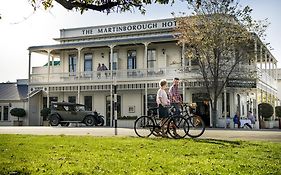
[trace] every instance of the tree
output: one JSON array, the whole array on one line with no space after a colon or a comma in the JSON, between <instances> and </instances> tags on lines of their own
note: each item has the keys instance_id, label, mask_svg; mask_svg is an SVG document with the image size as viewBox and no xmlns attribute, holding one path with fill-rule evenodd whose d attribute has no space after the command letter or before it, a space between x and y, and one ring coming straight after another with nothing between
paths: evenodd
<instances>
[{"instance_id":1,"label":"tree","mask_svg":"<svg viewBox=\"0 0 281 175\"><path fill-rule=\"evenodd\" d=\"M162 4L172 4L176 1L174 0L154 0L156 1L146 0L141 1L139 0L78 0L54 0L55 1L59 4L63 6L65 9L70 10L76 9L76 10L81 12L82 14L84 11L91 10L108 13L113 12L118 12L133 11L134 8L137 8L140 12L144 14L145 12L145 6L151 4L155 3ZM43 5L44 8L47 9L52 8L54 5L53 0L34 0L30 0L32 5L34 9L35 10ZM193 0L197 2L196 3L198 6L200 4L201 0ZM192 0L186 0L189 1L194 1Z\"/></svg>"},{"instance_id":2,"label":"tree","mask_svg":"<svg viewBox=\"0 0 281 175\"><path fill-rule=\"evenodd\" d=\"M280 118L281 120L281 106L276 106L275 109L275 113L276 117Z\"/></svg>"},{"instance_id":3,"label":"tree","mask_svg":"<svg viewBox=\"0 0 281 175\"><path fill-rule=\"evenodd\" d=\"M15 108L11 109L10 113L13 117L14 116L18 117L18 122L20 117L24 117L26 114L25 110L22 108Z\"/></svg>"},{"instance_id":4,"label":"tree","mask_svg":"<svg viewBox=\"0 0 281 175\"><path fill-rule=\"evenodd\" d=\"M262 22L252 20L251 15L250 16L252 9L247 6L243 8L239 6L238 0L202 0L199 7L195 2L191 1L188 4L193 11L192 16L187 17L185 16L177 18L177 24L176 35L179 41L179 44L187 44L186 56L191 58L197 61L199 68L199 73L202 77L207 92L211 103L213 120L212 123L215 127L217 115L217 105L218 99L230 78L237 79L244 79L255 78L250 75L256 75L254 71L256 71L247 68L243 69L243 65L247 65L251 64L254 58L254 40L257 36L262 38L265 26L267 25L261 25Z\"/></svg>"}]
</instances>

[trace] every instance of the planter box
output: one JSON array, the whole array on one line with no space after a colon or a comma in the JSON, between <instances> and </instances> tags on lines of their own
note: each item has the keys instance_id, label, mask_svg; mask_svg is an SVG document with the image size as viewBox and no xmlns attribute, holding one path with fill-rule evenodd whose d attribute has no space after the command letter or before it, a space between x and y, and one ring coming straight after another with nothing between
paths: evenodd
<instances>
[{"instance_id":1,"label":"planter box","mask_svg":"<svg viewBox=\"0 0 281 175\"><path fill-rule=\"evenodd\" d=\"M43 121L43 126L50 126L49 123L49 121Z\"/></svg>"},{"instance_id":2,"label":"planter box","mask_svg":"<svg viewBox=\"0 0 281 175\"><path fill-rule=\"evenodd\" d=\"M117 120L117 126L123 128L133 128L134 126L134 124L135 120Z\"/></svg>"},{"instance_id":3,"label":"planter box","mask_svg":"<svg viewBox=\"0 0 281 175\"><path fill-rule=\"evenodd\" d=\"M16 126L23 126L23 121L13 121L13 125Z\"/></svg>"},{"instance_id":4,"label":"planter box","mask_svg":"<svg viewBox=\"0 0 281 175\"><path fill-rule=\"evenodd\" d=\"M274 121L264 121L264 127L268 129L270 129L274 127Z\"/></svg>"}]
</instances>

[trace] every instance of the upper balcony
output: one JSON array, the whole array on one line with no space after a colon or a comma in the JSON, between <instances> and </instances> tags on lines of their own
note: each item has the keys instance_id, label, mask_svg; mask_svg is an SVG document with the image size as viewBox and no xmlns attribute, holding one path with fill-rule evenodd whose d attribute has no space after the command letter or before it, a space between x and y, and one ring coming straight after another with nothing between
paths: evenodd
<instances>
[{"instance_id":1,"label":"upper balcony","mask_svg":"<svg viewBox=\"0 0 281 175\"><path fill-rule=\"evenodd\" d=\"M65 83L78 83L85 82L83 83L94 82L100 82L102 83L111 82L114 80L121 82L132 81L159 80L163 78L167 79L171 79L175 77L184 78L194 78L200 76L200 75L194 72L183 73L180 68L176 67L171 68L151 69L138 69L124 70L102 71L76 72L70 72L62 73L60 66L54 67L54 69L50 68L50 73L48 77L48 67L34 67L33 70L34 73L30 75L30 84L44 84L48 83L52 84ZM35 73L39 71L41 73Z\"/></svg>"},{"instance_id":2,"label":"upper balcony","mask_svg":"<svg viewBox=\"0 0 281 175\"><path fill-rule=\"evenodd\" d=\"M113 81L124 82L133 81L137 82L152 81L163 79L173 79L174 77L178 77L183 80L194 81L199 81L202 77L199 71L197 66L187 67L183 72L183 68L178 65L173 66L168 68L152 69L138 69L124 70L102 71L76 72L64 72L61 65L50 67L50 73L48 77L48 66L40 67L32 67L32 73L30 76L30 85L41 84L68 84L91 83L112 83ZM241 79L257 79L261 83L271 87L277 90L277 82L273 75L277 73L274 69L270 71L268 70L266 71L257 67L254 65L241 65L233 72L233 76L230 78Z\"/></svg>"}]
</instances>

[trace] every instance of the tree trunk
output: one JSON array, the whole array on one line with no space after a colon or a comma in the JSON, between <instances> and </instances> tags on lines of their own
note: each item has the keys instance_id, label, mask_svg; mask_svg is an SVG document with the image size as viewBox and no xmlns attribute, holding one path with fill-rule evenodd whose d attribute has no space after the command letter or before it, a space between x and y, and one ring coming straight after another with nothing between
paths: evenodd
<instances>
[{"instance_id":1,"label":"tree trunk","mask_svg":"<svg viewBox=\"0 0 281 175\"><path fill-rule=\"evenodd\" d=\"M216 126L217 110L213 108L212 109L212 127L215 128Z\"/></svg>"}]
</instances>

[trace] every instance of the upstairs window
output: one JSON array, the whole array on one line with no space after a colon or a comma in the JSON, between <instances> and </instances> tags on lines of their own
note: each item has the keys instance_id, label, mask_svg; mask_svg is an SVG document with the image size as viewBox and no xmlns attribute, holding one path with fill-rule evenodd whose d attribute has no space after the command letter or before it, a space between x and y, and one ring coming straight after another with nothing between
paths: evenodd
<instances>
[{"instance_id":1,"label":"upstairs window","mask_svg":"<svg viewBox=\"0 0 281 175\"><path fill-rule=\"evenodd\" d=\"M156 50L154 49L148 49L147 54L147 68L150 69L154 69L155 68L156 58Z\"/></svg>"},{"instance_id":2,"label":"upstairs window","mask_svg":"<svg viewBox=\"0 0 281 175\"><path fill-rule=\"evenodd\" d=\"M137 68L136 63L136 50L129 50L127 56L127 69L136 69Z\"/></svg>"},{"instance_id":3,"label":"upstairs window","mask_svg":"<svg viewBox=\"0 0 281 175\"><path fill-rule=\"evenodd\" d=\"M71 73L75 73L77 69L76 68L77 60L77 56L75 55L69 55L69 72Z\"/></svg>"},{"instance_id":4,"label":"upstairs window","mask_svg":"<svg viewBox=\"0 0 281 175\"><path fill-rule=\"evenodd\" d=\"M93 58L92 54L85 54L84 57L84 71L86 72L90 72L94 69L92 69L93 67L92 62L93 64L92 58Z\"/></svg>"}]
</instances>

